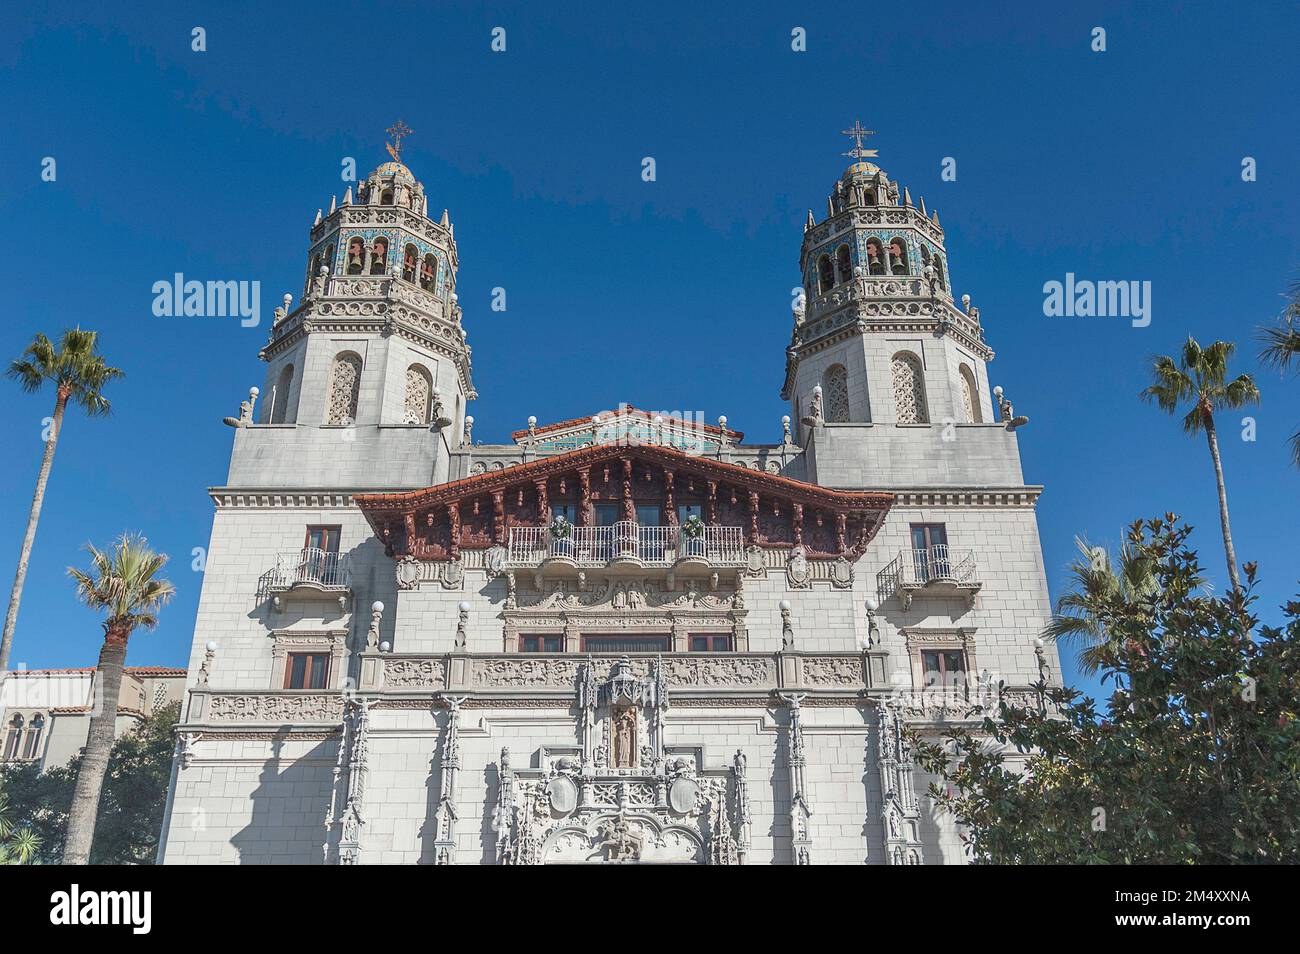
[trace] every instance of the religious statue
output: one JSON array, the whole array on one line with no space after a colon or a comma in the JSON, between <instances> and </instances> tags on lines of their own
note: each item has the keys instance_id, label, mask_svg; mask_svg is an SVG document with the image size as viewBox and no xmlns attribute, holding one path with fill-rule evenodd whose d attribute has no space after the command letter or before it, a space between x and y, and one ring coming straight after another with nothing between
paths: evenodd
<instances>
[{"instance_id":1,"label":"religious statue","mask_svg":"<svg viewBox=\"0 0 1300 954\"><path fill-rule=\"evenodd\" d=\"M619 768L630 768L636 765L636 727L637 718L635 709L628 707L617 710L613 715L612 732L613 766Z\"/></svg>"}]
</instances>

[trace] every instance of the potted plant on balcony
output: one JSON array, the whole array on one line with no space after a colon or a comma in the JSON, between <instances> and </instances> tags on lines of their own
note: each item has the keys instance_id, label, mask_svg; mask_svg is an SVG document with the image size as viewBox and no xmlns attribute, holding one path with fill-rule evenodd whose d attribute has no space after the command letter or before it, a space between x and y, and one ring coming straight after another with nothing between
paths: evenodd
<instances>
[{"instance_id":1,"label":"potted plant on balcony","mask_svg":"<svg viewBox=\"0 0 1300 954\"><path fill-rule=\"evenodd\" d=\"M572 555L572 524L562 515L556 515L550 527L551 542L550 555L568 557Z\"/></svg>"},{"instance_id":2,"label":"potted plant on balcony","mask_svg":"<svg viewBox=\"0 0 1300 954\"><path fill-rule=\"evenodd\" d=\"M681 525L682 544L681 549L683 557L703 557L705 553L705 547L704 536L705 526L699 514L690 514Z\"/></svg>"}]
</instances>

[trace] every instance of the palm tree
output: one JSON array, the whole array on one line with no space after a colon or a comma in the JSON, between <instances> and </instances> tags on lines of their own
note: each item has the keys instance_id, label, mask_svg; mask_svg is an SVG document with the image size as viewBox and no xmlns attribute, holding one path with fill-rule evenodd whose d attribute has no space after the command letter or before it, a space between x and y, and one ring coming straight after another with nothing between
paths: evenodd
<instances>
[{"instance_id":1,"label":"palm tree","mask_svg":"<svg viewBox=\"0 0 1300 954\"><path fill-rule=\"evenodd\" d=\"M95 676L97 706L93 712L70 810L63 864L87 864L96 822L101 790L114 737L123 668L129 637L138 625L152 630L158 623L156 612L175 594L171 582L154 578L169 557L152 551L143 536L123 534L107 552L88 544L86 548L92 557L90 574L71 567L67 571L76 583L78 598L90 608L107 611L104 639Z\"/></svg>"},{"instance_id":2,"label":"palm tree","mask_svg":"<svg viewBox=\"0 0 1300 954\"><path fill-rule=\"evenodd\" d=\"M41 844L41 838L29 828L16 825L11 818L8 797L0 791L0 865L24 865L33 864Z\"/></svg>"},{"instance_id":3,"label":"palm tree","mask_svg":"<svg viewBox=\"0 0 1300 954\"><path fill-rule=\"evenodd\" d=\"M1261 328L1259 336L1265 346L1259 356L1260 362L1276 368L1284 374L1290 370L1292 361L1300 362L1300 289L1300 281L1292 284L1289 302L1284 309L1278 326ZM1300 430L1290 437L1293 463L1300 468Z\"/></svg>"},{"instance_id":4,"label":"palm tree","mask_svg":"<svg viewBox=\"0 0 1300 954\"><path fill-rule=\"evenodd\" d=\"M1090 546L1084 538L1075 537L1075 542L1082 556L1069 565L1074 587L1059 597L1055 613L1042 632L1042 638L1081 645L1077 663L1084 672L1095 673L1117 650L1108 633L1106 620L1108 609L1119 604L1131 604L1151 596L1158 587L1151 561L1141 556L1127 543L1120 548L1117 573L1113 567L1108 552L1102 548Z\"/></svg>"},{"instance_id":5,"label":"palm tree","mask_svg":"<svg viewBox=\"0 0 1300 954\"><path fill-rule=\"evenodd\" d=\"M1140 396L1147 401L1153 401L1167 413L1176 414L1184 401L1190 400L1191 406L1183 418L1183 430L1189 434L1205 432L1216 477L1220 515L1230 582L1234 591L1241 588L1231 533L1226 492L1214 418L1215 411L1237 409L1259 401L1259 390L1250 375L1243 374L1227 382L1228 362L1235 349L1232 342L1217 341L1203 349L1193 337L1189 336L1178 361L1168 355L1153 358L1153 384L1142 391Z\"/></svg>"},{"instance_id":6,"label":"palm tree","mask_svg":"<svg viewBox=\"0 0 1300 954\"><path fill-rule=\"evenodd\" d=\"M91 416L107 415L111 407L101 392L107 383L123 374L120 369L107 366L102 356L96 353L97 332L78 329L65 330L57 347L44 335L38 333L19 358L12 362L7 374L18 381L25 391L36 392L48 381L55 383L56 403L34 494L0 641L0 674L7 668L24 584L46 488L67 405L70 401L79 405Z\"/></svg>"}]
</instances>

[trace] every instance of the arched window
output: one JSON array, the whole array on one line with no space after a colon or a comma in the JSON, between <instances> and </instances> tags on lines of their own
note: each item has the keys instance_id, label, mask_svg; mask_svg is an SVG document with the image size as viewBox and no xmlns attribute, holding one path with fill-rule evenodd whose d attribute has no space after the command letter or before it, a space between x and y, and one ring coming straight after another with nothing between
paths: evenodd
<instances>
[{"instance_id":1,"label":"arched window","mask_svg":"<svg viewBox=\"0 0 1300 954\"><path fill-rule=\"evenodd\" d=\"M824 418L827 423L849 423L848 385L846 368L839 363L829 367L825 373L823 386L824 398Z\"/></svg>"},{"instance_id":2,"label":"arched window","mask_svg":"<svg viewBox=\"0 0 1300 954\"><path fill-rule=\"evenodd\" d=\"M269 422L273 424L282 424L288 421L288 406L293 377L294 369L292 364L288 364L281 370L271 396L271 410Z\"/></svg>"},{"instance_id":3,"label":"arched window","mask_svg":"<svg viewBox=\"0 0 1300 954\"><path fill-rule=\"evenodd\" d=\"M899 237L895 237L890 240L888 251L890 259L890 270L892 275L906 275L908 271L908 265L905 241Z\"/></svg>"},{"instance_id":4,"label":"arched window","mask_svg":"<svg viewBox=\"0 0 1300 954\"><path fill-rule=\"evenodd\" d=\"M394 194L392 189L386 189L381 194L381 205L394 205Z\"/></svg>"},{"instance_id":5,"label":"arched window","mask_svg":"<svg viewBox=\"0 0 1300 954\"><path fill-rule=\"evenodd\" d=\"M45 723L44 715L36 714L33 718L27 730L22 752L22 759L34 759L39 757L41 737Z\"/></svg>"},{"instance_id":6,"label":"arched window","mask_svg":"<svg viewBox=\"0 0 1300 954\"><path fill-rule=\"evenodd\" d=\"M852 277L849 248L847 243L839 246L836 252L836 267L838 274L838 282L843 283L849 281Z\"/></svg>"},{"instance_id":7,"label":"arched window","mask_svg":"<svg viewBox=\"0 0 1300 954\"><path fill-rule=\"evenodd\" d=\"M915 355L909 352L900 352L892 358L891 373L897 423L906 424L919 424L928 423L928 413L926 405L923 375L920 362Z\"/></svg>"},{"instance_id":8,"label":"arched window","mask_svg":"<svg viewBox=\"0 0 1300 954\"><path fill-rule=\"evenodd\" d=\"M867 249L868 267L869 275L886 275L883 247L877 238L873 237L868 239L866 245Z\"/></svg>"},{"instance_id":9,"label":"arched window","mask_svg":"<svg viewBox=\"0 0 1300 954\"><path fill-rule=\"evenodd\" d=\"M329 273L333 274L335 267L335 248L332 244L326 247L323 259L323 263L327 268Z\"/></svg>"},{"instance_id":10,"label":"arched window","mask_svg":"<svg viewBox=\"0 0 1300 954\"><path fill-rule=\"evenodd\" d=\"M386 273L388 250L388 240L382 236L374 238L370 251L369 274L374 275L382 275Z\"/></svg>"},{"instance_id":11,"label":"arched window","mask_svg":"<svg viewBox=\"0 0 1300 954\"><path fill-rule=\"evenodd\" d=\"M358 408L362 361L358 354L351 352L343 352L335 357L331 373L327 412L327 420L328 424L349 425L355 423Z\"/></svg>"},{"instance_id":12,"label":"arched window","mask_svg":"<svg viewBox=\"0 0 1300 954\"><path fill-rule=\"evenodd\" d=\"M23 734L24 720L20 714L15 714L9 723L4 748L3 757L5 761L17 758L21 740Z\"/></svg>"},{"instance_id":13,"label":"arched window","mask_svg":"<svg viewBox=\"0 0 1300 954\"><path fill-rule=\"evenodd\" d=\"M834 283L834 271L830 257L826 255L822 255L818 261L819 290L819 294L825 293L833 287Z\"/></svg>"},{"instance_id":14,"label":"arched window","mask_svg":"<svg viewBox=\"0 0 1300 954\"><path fill-rule=\"evenodd\" d=\"M432 381L427 371L419 365L412 365L406 370L403 422L409 424L427 424L430 420L430 402L432 387Z\"/></svg>"},{"instance_id":15,"label":"arched window","mask_svg":"<svg viewBox=\"0 0 1300 954\"><path fill-rule=\"evenodd\" d=\"M418 264L418 253L416 248L412 243L405 246L403 255L402 278L407 281L414 283L416 280L416 275Z\"/></svg>"},{"instance_id":16,"label":"arched window","mask_svg":"<svg viewBox=\"0 0 1300 954\"><path fill-rule=\"evenodd\" d=\"M351 275L360 275L365 273L366 251L364 239L360 236L353 236L348 241L348 248L346 274Z\"/></svg>"},{"instance_id":17,"label":"arched window","mask_svg":"<svg viewBox=\"0 0 1300 954\"><path fill-rule=\"evenodd\" d=\"M431 253L425 255L420 267L419 281L420 286L426 290L433 291L437 273L437 265L435 256Z\"/></svg>"},{"instance_id":18,"label":"arched window","mask_svg":"<svg viewBox=\"0 0 1300 954\"><path fill-rule=\"evenodd\" d=\"M319 270L321 262L321 258L320 253L312 256L307 277L307 288L310 289L311 285Z\"/></svg>"},{"instance_id":19,"label":"arched window","mask_svg":"<svg viewBox=\"0 0 1300 954\"><path fill-rule=\"evenodd\" d=\"M978 395L978 391L974 376L969 366L962 364L959 371L962 402L962 406L968 423L982 423L982 413Z\"/></svg>"},{"instance_id":20,"label":"arched window","mask_svg":"<svg viewBox=\"0 0 1300 954\"><path fill-rule=\"evenodd\" d=\"M936 283L939 289L943 290L947 288L944 270L943 259L936 253L933 258L933 263L936 273Z\"/></svg>"}]
</instances>

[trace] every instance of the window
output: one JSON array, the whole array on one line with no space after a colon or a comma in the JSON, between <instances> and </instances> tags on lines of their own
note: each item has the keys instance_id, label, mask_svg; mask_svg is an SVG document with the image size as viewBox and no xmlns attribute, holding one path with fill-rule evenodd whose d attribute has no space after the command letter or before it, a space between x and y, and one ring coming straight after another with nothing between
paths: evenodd
<instances>
[{"instance_id":1,"label":"window","mask_svg":"<svg viewBox=\"0 0 1300 954\"><path fill-rule=\"evenodd\" d=\"M325 689L327 685L330 655L326 653L289 653L286 671L285 689L303 689L318 690Z\"/></svg>"},{"instance_id":2,"label":"window","mask_svg":"<svg viewBox=\"0 0 1300 954\"><path fill-rule=\"evenodd\" d=\"M850 253L847 245L840 245L836 252L836 265L839 283L843 283L849 281L852 276L852 271L850 263Z\"/></svg>"},{"instance_id":3,"label":"window","mask_svg":"<svg viewBox=\"0 0 1300 954\"><path fill-rule=\"evenodd\" d=\"M338 554L341 528L337 526L308 526L306 536L305 547L317 549L330 553Z\"/></svg>"},{"instance_id":4,"label":"window","mask_svg":"<svg viewBox=\"0 0 1300 954\"><path fill-rule=\"evenodd\" d=\"M661 509L659 505L645 505L639 504L635 506L635 517L636 521L640 526L647 527L661 526Z\"/></svg>"},{"instance_id":5,"label":"window","mask_svg":"<svg viewBox=\"0 0 1300 954\"><path fill-rule=\"evenodd\" d=\"M331 373L328 403L327 423L335 425L352 425L355 421L358 409L362 363L360 356L352 352L343 352L336 356Z\"/></svg>"},{"instance_id":6,"label":"window","mask_svg":"<svg viewBox=\"0 0 1300 954\"><path fill-rule=\"evenodd\" d=\"M428 424L430 419L432 384L429 374L424 368L418 365L412 365L406 370L403 424Z\"/></svg>"},{"instance_id":7,"label":"window","mask_svg":"<svg viewBox=\"0 0 1300 954\"><path fill-rule=\"evenodd\" d=\"M723 635L690 635L690 652L726 652L731 651L731 635L721 634Z\"/></svg>"},{"instance_id":8,"label":"window","mask_svg":"<svg viewBox=\"0 0 1300 954\"><path fill-rule=\"evenodd\" d=\"M406 281L414 283L416 280L416 274L418 262L418 253L416 248L412 243L405 246L403 258L402 277Z\"/></svg>"},{"instance_id":9,"label":"window","mask_svg":"<svg viewBox=\"0 0 1300 954\"><path fill-rule=\"evenodd\" d=\"M294 370L293 365L289 364L284 367L279 375L271 396L271 406L270 423L275 424L286 423L288 405Z\"/></svg>"},{"instance_id":10,"label":"window","mask_svg":"<svg viewBox=\"0 0 1300 954\"><path fill-rule=\"evenodd\" d=\"M822 255L818 261L819 293L824 293L830 290L834 284L834 273L833 266L828 255Z\"/></svg>"},{"instance_id":11,"label":"window","mask_svg":"<svg viewBox=\"0 0 1300 954\"><path fill-rule=\"evenodd\" d=\"M966 684L965 653L959 649L921 650L922 671L925 688L933 688L964 689Z\"/></svg>"},{"instance_id":12,"label":"window","mask_svg":"<svg viewBox=\"0 0 1300 954\"><path fill-rule=\"evenodd\" d=\"M574 504L563 502L557 503L553 501L550 505L552 521L559 517L563 517L565 521L573 525L578 525L578 507Z\"/></svg>"},{"instance_id":13,"label":"window","mask_svg":"<svg viewBox=\"0 0 1300 954\"><path fill-rule=\"evenodd\" d=\"M935 281L939 289L943 290L946 289L946 285L943 262L940 256L937 253L933 258L933 264L935 269L936 277Z\"/></svg>"},{"instance_id":14,"label":"window","mask_svg":"<svg viewBox=\"0 0 1300 954\"><path fill-rule=\"evenodd\" d=\"M621 519L621 508L619 504L615 503L598 503L594 505L595 524L599 526L611 526Z\"/></svg>"},{"instance_id":15,"label":"window","mask_svg":"<svg viewBox=\"0 0 1300 954\"><path fill-rule=\"evenodd\" d=\"M381 237L376 237L373 241L370 252L369 275L381 275L386 274L388 247L388 239Z\"/></svg>"},{"instance_id":16,"label":"window","mask_svg":"<svg viewBox=\"0 0 1300 954\"><path fill-rule=\"evenodd\" d=\"M419 282L420 286L426 290L432 291L434 287L437 271L436 261L434 255L430 253L425 255L420 266L420 275Z\"/></svg>"},{"instance_id":17,"label":"window","mask_svg":"<svg viewBox=\"0 0 1300 954\"><path fill-rule=\"evenodd\" d=\"M339 548L340 528L336 526L310 526L307 530L303 553L298 567L297 582L312 582L327 586L336 584L340 581L339 564Z\"/></svg>"},{"instance_id":18,"label":"window","mask_svg":"<svg viewBox=\"0 0 1300 954\"><path fill-rule=\"evenodd\" d=\"M44 715L36 714L33 718L27 730L22 757L24 759L35 759L39 757L41 739L45 722Z\"/></svg>"},{"instance_id":19,"label":"window","mask_svg":"<svg viewBox=\"0 0 1300 954\"><path fill-rule=\"evenodd\" d=\"M973 374L969 366L962 364L959 371L962 403L962 407L968 423L982 423L982 412L977 395L978 391Z\"/></svg>"},{"instance_id":20,"label":"window","mask_svg":"<svg viewBox=\"0 0 1300 954\"><path fill-rule=\"evenodd\" d=\"M903 239L895 237L889 243L889 254L891 266L891 273L895 275L905 275L909 272L905 244Z\"/></svg>"},{"instance_id":21,"label":"window","mask_svg":"<svg viewBox=\"0 0 1300 954\"><path fill-rule=\"evenodd\" d=\"M913 553L913 564L917 581L924 582L934 579L944 579L951 576L951 566L945 524L911 524L910 529Z\"/></svg>"},{"instance_id":22,"label":"window","mask_svg":"<svg viewBox=\"0 0 1300 954\"><path fill-rule=\"evenodd\" d=\"M559 635L520 635L519 652L531 652L558 653L563 651L563 637Z\"/></svg>"},{"instance_id":23,"label":"window","mask_svg":"<svg viewBox=\"0 0 1300 954\"><path fill-rule=\"evenodd\" d=\"M824 417L828 423L847 423L849 418L847 371L842 364L836 364L827 369L823 390L824 394Z\"/></svg>"},{"instance_id":24,"label":"window","mask_svg":"<svg viewBox=\"0 0 1300 954\"><path fill-rule=\"evenodd\" d=\"M621 635L617 636L582 636L582 651L594 653L651 653L666 652L670 650L668 636L632 636Z\"/></svg>"},{"instance_id":25,"label":"window","mask_svg":"<svg viewBox=\"0 0 1300 954\"><path fill-rule=\"evenodd\" d=\"M3 757L5 761L17 758L25 721L20 714L15 714L9 723L5 741Z\"/></svg>"},{"instance_id":26,"label":"window","mask_svg":"<svg viewBox=\"0 0 1300 954\"><path fill-rule=\"evenodd\" d=\"M910 352L900 352L893 357L891 371L897 422L903 424L919 424L928 423L928 411L926 406L922 368L919 359Z\"/></svg>"},{"instance_id":27,"label":"window","mask_svg":"<svg viewBox=\"0 0 1300 954\"><path fill-rule=\"evenodd\" d=\"M886 275L883 248L879 240L873 237L867 240L866 247L867 247L868 269L870 275Z\"/></svg>"},{"instance_id":28,"label":"window","mask_svg":"<svg viewBox=\"0 0 1300 954\"><path fill-rule=\"evenodd\" d=\"M680 503L677 505L678 525L684 524L690 516L696 516L704 521L703 505L698 503Z\"/></svg>"},{"instance_id":29,"label":"window","mask_svg":"<svg viewBox=\"0 0 1300 954\"><path fill-rule=\"evenodd\" d=\"M348 240L348 248L346 274L351 275L359 275L364 274L366 256L364 239L360 236L354 236Z\"/></svg>"}]
</instances>

